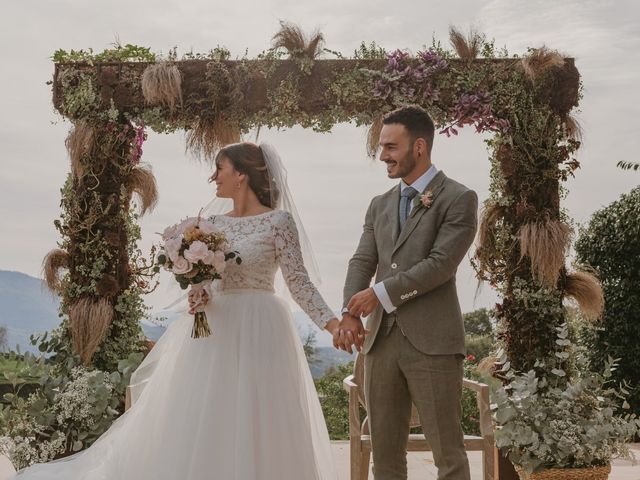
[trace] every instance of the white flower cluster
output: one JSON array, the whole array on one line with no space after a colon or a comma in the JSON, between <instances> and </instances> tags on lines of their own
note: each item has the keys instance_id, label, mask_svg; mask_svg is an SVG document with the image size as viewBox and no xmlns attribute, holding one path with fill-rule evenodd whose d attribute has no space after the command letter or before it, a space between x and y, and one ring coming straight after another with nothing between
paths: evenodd
<instances>
[{"instance_id":1,"label":"white flower cluster","mask_svg":"<svg viewBox=\"0 0 640 480\"><path fill-rule=\"evenodd\" d=\"M46 427L39 423L38 415L32 414L28 411L43 400L36 394L31 394L24 404L25 409L12 416L9 431L10 436L0 436L0 453L10 458L15 468L20 469L36 463L47 462L68 450L67 439L68 431L83 432L93 431L100 421L104 421L105 412L107 416L118 413L111 411L107 400L112 394L115 388L107 373L97 370L88 370L82 366L77 366L70 373L70 381L64 384L56 394L52 406L40 412L42 416L51 418ZM77 442L78 446L74 445L73 450L82 449L82 442Z\"/></svg>"},{"instance_id":2,"label":"white flower cluster","mask_svg":"<svg viewBox=\"0 0 640 480\"><path fill-rule=\"evenodd\" d=\"M529 472L547 468L576 468L607 465L616 457L633 458L626 442L633 438L640 425L640 421L632 414L621 414L619 409L625 406L623 400L627 390L610 386L611 371L615 368L615 360L609 359L602 373L586 371L575 371L569 379L565 371L561 369L561 361L570 357L564 354L574 350L565 326L559 328L559 334L556 344L560 346L553 359L537 362L536 367L547 371L542 373L534 370L524 373L515 374L506 368L509 384L494 393L492 407L498 428L495 433L496 445L507 452L511 461ZM577 364L583 363L578 355Z\"/></svg>"},{"instance_id":3,"label":"white flower cluster","mask_svg":"<svg viewBox=\"0 0 640 480\"><path fill-rule=\"evenodd\" d=\"M75 424L79 423L90 429L96 425L96 414L101 416L102 412L96 412L96 405L91 401L96 389L96 383L101 383L106 390L107 396L111 394L114 388L108 377L104 372L93 370L88 370L81 366L77 366L71 372L71 376L72 380L65 385L63 391L57 395L54 407L54 412L59 425L69 421Z\"/></svg>"},{"instance_id":4,"label":"white flower cluster","mask_svg":"<svg viewBox=\"0 0 640 480\"><path fill-rule=\"evenodd\" d=\"M10 459L16 469L20 469L36 463L41 463L50 461L65 450L65 436L60 434L54 435L49 439L42 441L37 441L33 427L37 425L33 422L29 425L25 425L25 431L32 430L33 435L25 436L18 435L13 437L5 436L0 437L0 454L4 455Z\"/></svg>"}]
</instances>

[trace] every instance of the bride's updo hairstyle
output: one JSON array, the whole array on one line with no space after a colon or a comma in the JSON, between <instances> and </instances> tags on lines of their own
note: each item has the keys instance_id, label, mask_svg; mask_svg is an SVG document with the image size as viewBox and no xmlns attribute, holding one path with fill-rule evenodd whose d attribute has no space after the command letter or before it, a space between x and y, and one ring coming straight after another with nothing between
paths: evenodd
<instances>
[{"instance_id":1,"label":"bride's updo hairstyle","mask_svg":"<svg viewBox=\"0 0 640 480\"><path fill-rule=\"evenodd\" d=\"M216 164L222 155L229 160L235 170L248 176L249 186L256 195L261 204L270 208L276 208L280 193L273 181L270 181L269 174L264 158L263 153L259 146L250 142L242 142L228 145L222 148L216 156Z\"/></svg>"}]
</instances>

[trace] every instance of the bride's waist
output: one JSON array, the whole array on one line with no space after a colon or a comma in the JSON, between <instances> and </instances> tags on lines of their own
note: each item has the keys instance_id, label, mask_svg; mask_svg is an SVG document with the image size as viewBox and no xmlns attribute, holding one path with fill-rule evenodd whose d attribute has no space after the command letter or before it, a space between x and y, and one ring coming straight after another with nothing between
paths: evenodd
<instances>
[{"instance_id":1,"label":"bride's waist","mask_svg":"<svg viewBox=\"0 0 640 480\"><path fill-rule=\"evenodd\" d=\"M262 294L271 295L275 294L275 290L272 286L271 288L225 288L213 291L213 295L216 296L232 295L253 294Z\"/></svg>"}]
</instances>

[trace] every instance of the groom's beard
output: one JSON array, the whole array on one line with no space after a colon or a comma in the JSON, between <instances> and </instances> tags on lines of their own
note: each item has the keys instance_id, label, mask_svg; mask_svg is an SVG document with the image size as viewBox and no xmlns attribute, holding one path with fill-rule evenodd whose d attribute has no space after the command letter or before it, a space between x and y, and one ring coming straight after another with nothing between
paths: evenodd
<instances>
[{"instance_id":1,"label":"groom's beard","mask_svg":"<svg viewBox=\"0 0 640 480\"><path fill-rule=\"evenodd\" d=\"M385 161L386 164L393 163L395 164L395 168L390 171L388 169L388 177L394 179L407 177L415 168L417 163L412 153L410 152L403 158L396 162L394 161Z\"/></svg>"}]
</instances>

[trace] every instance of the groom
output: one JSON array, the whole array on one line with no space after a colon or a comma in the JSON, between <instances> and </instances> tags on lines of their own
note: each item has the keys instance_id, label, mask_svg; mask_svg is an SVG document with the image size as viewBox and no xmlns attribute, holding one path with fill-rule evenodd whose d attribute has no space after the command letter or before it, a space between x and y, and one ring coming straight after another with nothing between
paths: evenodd
<instances>
[{"instance_id":1,"label":"groom","mask_svg":"<svg viewBox=\"0 0 640 480\"><path fill-rule=\"evenodd\" d=\"M372 200L366 214L363 233L356 251L349 263L344 289L343 317L333 339L335 346L351 352L352 344L365 355L365 395L369 416L375 480L407 479L406 451L412 403L416 405L425 435L432 449L439 480L469 480L470 475L461 426L462 364L465 351L463 322L456 290L456 270L476 235L478 199L475 192L448 177L431 163L431 149L434 137L434 124L426 111L417 106L405 106L385 115L380 136L381 160L386 163L389 178L402 179L397 186ZM362 316L369 316L366 331L361 320ZM374 286L369 286L375 273Z\"/></svg>"}]
</instances>

